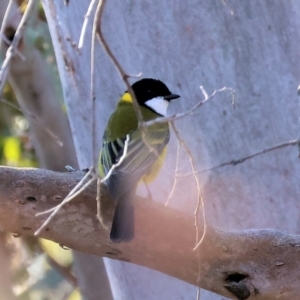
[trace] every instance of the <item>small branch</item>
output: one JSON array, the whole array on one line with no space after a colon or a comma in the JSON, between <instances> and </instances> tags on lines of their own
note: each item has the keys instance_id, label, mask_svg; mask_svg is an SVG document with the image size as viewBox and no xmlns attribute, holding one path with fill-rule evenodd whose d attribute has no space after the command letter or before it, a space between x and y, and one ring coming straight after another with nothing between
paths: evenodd
<instances>
[{"instance_id":1,"label":"small branch","mask_svg":"<svg viewBox=\"0 0 300 300\"><path fill-rule=\"evenodd\" d=\"M229 7L228 3L224 0L222 0L223 5L226 6L232 16L235 14L233 10Z\"/></svg>"},{"instance_id":2,"label":"small branch","mask_svg":"<svg viewBox=\"0 0 300 300\"><path fill-rule=\"evenodd\" d=\"M101 182L105 182L111 175L113 171L114 171L116 167L120 166L120 165L124 160L127 154L128 150L128 144L130 139L130 135L128 134L127 133L125 142L124 146L124 150L122 155L118 162L119 163L117 163L113 165L112 166L109 171L106 175L101 181Z\"/></svg>"},{"instance_id":3,"label":"small branch","mask_svg":"<svg viewBox=\"0 0 300 300\"><path fill-rule=\"evenodd\" d=\"M299 148L300 142L299 138L298 140L293 140L283 143L274 146L266 149L264 149L255 153L241 158L236 160L233 160L219 164L219 165L198 171L195 173L199 174L218 169L222 167L231 165L234 166L243 163L247 160L251 159L257 156L283 148L290 146L295 146L296 144ZM186 173L188 174L182 174L178 176L180 177L184 177L194 175L191 173Z\"/></svg>"},{"instance_id":4,"label":"small branch","mask_svg":"<svg viewBox=\"0 0 300 300\"><path fill-rule=\"evenodd\" d=\"M60 265L57 261L53 259L50 255L46 254L46 259L50 266L58 271L75 289L78 286L76 277L72 274L70 269L71 268Z\"/></svg>"},{"instance_id":5,"label":"small branch","mask_svg":"<svg viewBox=\"0 0 300 300\"><path fill-rule=\"evenodd\" d=\"M150 145L147 139L147 126L144 126L145 122L144 122L141 110L132 88L127 78L134 77L140 77L141 73L137 75L129 75L124 71L119 62L113 54L104 37L102 31L101 25L101 21L103 13L106 0L100 0L97 7L95 15L94 26L93 30L96 28L97 36L104 50L107 54L116 68L126 86L127 90L130 95L132 99L132 103L138 120L138 127L141 131L142 140L148 148L150 152L155 153L156 156L159 156L159 154L155 148ZM97 27L97 23L99 26Z\"/></svg>"},{"instance_id":6,"label":"small branch","mask_svg":"<svg viewBox=\"0 0 300 300\"><path fill-rule=\"evenodd\" d=\"M0 33L0 43L3 40L9 47L11 44L11 42L4 34ZM25 61L26 59L26 57L17 49L15 49L15 53L19 56L22 61ZM2 51L1 47L4 47L1 45L0 47L0 51Z\"/></svg>"},{"instance_id":7,"label":"small branch","mask_svg":"<svg viewBox=\"0 0 300 300\"><path fill-rule=\"evenodd\" d=\"M195 250L200 246L204 239L206 233L207 227L207 223L205 209L205 204L203 198L201 194L201 190L198 178L196 174L196 172L194 160L193 156L190 150L186 145L184 141L181 137L176 127L175 126L174 122L171 122L171 125L174 132L180 145L183 147L189 158L193 176L196 184L197 192L197 203L196 208L194 212L194 222L196 230L196 240L195 244L196 244L193 250ZM201 204L202 208L203 226L203 231L200 240L199 239L199 229L198 214L200 206Z\"/></svg>"},{"instance_id":8,"label":"small branch","mask_svg":"<svg viewBox=\"0 0 300 300\"><path fill-rule=\"evenodd\" d=\"M91 14L94 9L97 2L97 0L91 0L91 1L88 8L86 15L84 16L84 20L82 28L80 35L78 46L79 51L81 49L82 49L84 43L84 39L85 37L87 28Z\"/></svg>"},{"instance_id":9,"label":"small branch","mask_svg":"<svg viewBox=\"0 0 300 300\"><path fill-rule=\"evenodd\" d=\"M94 170L92 169L94 168L90 168L88 172L86 174L79 182L69 193L65 199L58 205L48 210L38 213L35 215L36 217L53 212L59 207L70 201L75 197L79 195L78 191L80 191L84 185L84 183L88 178L89 176L93 175Z\"/></svg>"},{"instance_id":10,"label":"small branch","mask_svg":"<svg viewBox=\"0 0 300 300\"><path fill-rule=\"evenodd\" d=\"M181 113L178 113L168 117L164 117L158 118L154 120L148 121L143 123L143 126L148 127L146 126L151 126L155 124L160 123L170 122L187 116L191 114L198 108L210 100L213 99L216 94L226 91L230 91L232 95L232 103L234 107L234 101L235 97L234 95L235 91L232 88L224 87L223 88L216 90L209 96L206 95L204 99L196 104L195 106L185 112Z\"/></svg>"},{"instance_id":11,"label":"small branch","mask_svg":"<svg viewBox=\"0 0 300 300\"><path fill-rule=\"evenodd\" d=\"M93 21L92 35L91 44L91 63L90 84L90 94L92 105L92 166L96 166L97 162L96 151L96 113L97 115L96 107L96 102L95 81L95 44L96 40L97 22L97 18L95 17ZM93 1L90 4L91 10L95 3L92 3ZM98 168L96 168L96 171L98 175Z\"/></svg>"},{"instance_id":12,"label":"small branch","mask_svg":"<svg viewBox=\"0 0 300 300\"><path fill-rule=\"evenodd\" d=\"M97 7L95 15L95 19L94 23L97 28L96 27L97 36L103 48L114 65L119 73L122 79L126 86L127 90L131 96L133 100L133 106L135 110L139 123L143 123L143 117L134 93L132 88L128 80L128 78L133 77L140 77L141 75L142 74L134 75L129 75L124 71L119 62L113 54L104 37L102 30L101 22L105 4L107 0L100 0ZM98 24L99 26L96 25Z\"/></svg>"},{"instance_id":13,"label":"small branch","mask_svg":"<svg viewBox=\"0 0 300 300\"><path fill-rule=\"evenodd\" d=\"M93 176L85 185L84 183L88 178L89 176L93 174L94 170L92 166L89 171L80 181L69 193L60 204L50 209L36 214L35 216L37 217L51 212L50 216L49 216L43 224L35 231L34 235L36 236L40 235L40 234L51 221L63 206L79 195L91 184L96 180L95 176Z\"/></svg>"},{"instance_id":14,"label":"small branch","mask_svg":"<svg viewBox=\"0 0 300 300\"><path fill-rule=\"evenodd\" d=\"M297 89L298 110L298 114L300 115L300 84ZM298 116L298 138L300 141L300 116ZM300 142L298 145L298 157L300 157Z\"/></svg>"},{"instance_id":15,"label":"small branch","mask_svg":"<svg viewBox=\"0 0 300 300\"><path fill-rule=\"evenodd\" d=\"M178 140L177 147L176 162L174 175L174 179L172 187L170 193L166 202L165 205L166 206L168 205L170 200L174 193L176 186L178 177L179 169L179 161L180 147L180 143Z\"/></svg>"},{"instance_id":16,"label":"small branch","mask_svg":"<svg viewBox=\"0 0 300 300\"><path fill-rule=\"evenodd\" d=\"M9 71L10 67L10 64L11 60L16 52L16 50L18 47L25 30L28 24L28 21L32 12L34 9L36 2L36 0L29 0L26 9L18 27L15 33L14 38L6 53L6 55L4 61L0 70L0 95L2 95L4 86L6 84Z\"/></svg>"},{"instance_id":17,"label":"small branch","mask_svg":"<svg viewBox=\"0 0 300 300\"><path fill-rule=\"evenodd\" d=\"M14 0L9 0L9 2L6 9L2 22L0 30L0 50L1 52L3 48L3 44L2 40L4 40L5 42L6 37L4 33L4 30L6 26L8 21L9 15L14 5ZM12 42L8 41L9 44L12 44L10 43Z\"/></svg>"},{"instance_id":18,"label":"small branch","mask_svg":"<svg viewBox=\"0 0 300 300\"><path fill-rule=\"evenodd\" d=\"M249 299L266 300L271 300L279 298L283 300L298 299L300 292L299 256L300 252L300 236L274 230L264 230L224 231L209 227L200 248L193 252L195 226L191 216L163 205L155 201L144 201L144 199L136 199L135 205L136 237L131 243L111 244L107 232L101 227L95 214L96 208L95 196L96 192L96 184L92 184L65 210L55 217L47 229L41 233L41 237L52 240L68 247L79 251L120 260L124 260L154 269L229 298L237 299L240 292L250 295ZM25 235L33 235L35 230L39 228L42 220L34 217L35 211L47 210L57 204L56 196L64 197L82 178L82 172L61 173L38 169L27 169L0 167L0 226L4 230ZM106 192L105 185L101 185L102 196L109 203L113 203Z\"/></svg>"},{"instance_id":19,"label":"small branch","mask_svg":"<svg viewBox=\"0 0 300 300\"><path fill-rule=\"evenodd\" d=\"M34 235L37 236L42 232L51 221L59 211L62 207L69 203L83 192L93 183L98 179L98 175L93 166L92 166L86 174L80 181L69 193L63 200L60 204L50 209L36 214L35 217L40 216L46 214L51 213L49 217L45 221L35 233ZM110 170L104 178L100 180L100 183L104 183L111 175L115 168L119 166L122 163L126 156L128 148L128 143L131 136L127 135L124 146L124 150L123 154L118 163L113 165ZM84 182L91 176L92 176L85 184Z\"/></svg>"},{"instance_id":20,"label":"small branch","mask_svg":"<svg viewBox=\"0 0 300 300\"><path fill-rule=\"evenodd\" d=\"M100 178L98 178L97 183L97 195L96 199L97 203L97 217L101 225L105 228L107 228L105 220L103 217L101 203L101 184L106 182L105 181L110 177L112 173L117 167L121 165L121 164L124 160L125 159L128 152L128 146L130 138L130 136L131 135L127 134L126 139L124 145L124 150L122 155L118 162L112 166L106 176L100 180Z\"/></svg>"}]
</instances>

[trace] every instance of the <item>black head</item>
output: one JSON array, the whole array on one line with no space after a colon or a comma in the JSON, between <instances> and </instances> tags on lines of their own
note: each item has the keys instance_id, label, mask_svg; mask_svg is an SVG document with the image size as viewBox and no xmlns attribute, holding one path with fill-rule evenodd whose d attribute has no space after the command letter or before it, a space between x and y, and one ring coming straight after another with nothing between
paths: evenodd
<instances>
[{"instance_id":1,"label":"black head","mask_svg":"<svg viewBox=\"0 0 300 300\"><path fill-rule=\"evenodd\" d=\"M132 88L135 94L137 100L140 105L144 105L146 101L158 97L162 97L166 100L169 101L181 97L178 95L172 94L168 88L164 83L159 80L149 78L145 78L136 82L132 85Z\"/></svg>"}]
</instances>

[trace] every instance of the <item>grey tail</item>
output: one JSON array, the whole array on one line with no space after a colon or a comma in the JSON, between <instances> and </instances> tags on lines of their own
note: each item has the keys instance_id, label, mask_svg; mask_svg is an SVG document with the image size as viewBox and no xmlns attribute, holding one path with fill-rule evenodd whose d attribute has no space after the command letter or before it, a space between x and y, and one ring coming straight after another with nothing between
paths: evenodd
<instances>
[{"instance_id":1,"label":"grey tail","mask_svg":"<svg viewBox=\"0 0 300 300\"><path fill-rule=\"evenodd\" d=\"M134 237L134 213L133 198L135 194L135 189L128 191L118 198L111 229L110 236L111 241L115 243L124 242L130 242Z\"/></svg>"}]
</instances>

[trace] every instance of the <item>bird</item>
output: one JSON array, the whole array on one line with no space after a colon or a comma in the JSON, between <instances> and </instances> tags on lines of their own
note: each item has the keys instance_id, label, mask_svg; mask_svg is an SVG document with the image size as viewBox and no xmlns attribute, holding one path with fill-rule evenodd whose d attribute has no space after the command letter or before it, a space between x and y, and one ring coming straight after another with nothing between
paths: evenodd
<instances>
[{"instance_id":1,"label":"bird","mask_svg":"<svg viewBox=\"0 0 300 300\"><path fill-rule=\"evenodd\" d=\"M116 203L110 234L110 240L115 243L132 241L134 237L134 200L138 183L142 180L148 182L153 180L159 172L166 154L166 147L170 139L169 125L167 122L161 123L155 123L143 129L139 128L139 121L133 105L133 100L129 91L125 91L119 100L116 108L109 118L103 137L103 144L100 153L98 166L100 175L102 178L111 172L105 182L109 195ZM162 81L151 78L145 78L136 82L131 86L135 96L143 121L147 121L166 116L168 107L171 101L180 97L179 95L171 93L167 86Z\"/></svg>"}]
</instances>

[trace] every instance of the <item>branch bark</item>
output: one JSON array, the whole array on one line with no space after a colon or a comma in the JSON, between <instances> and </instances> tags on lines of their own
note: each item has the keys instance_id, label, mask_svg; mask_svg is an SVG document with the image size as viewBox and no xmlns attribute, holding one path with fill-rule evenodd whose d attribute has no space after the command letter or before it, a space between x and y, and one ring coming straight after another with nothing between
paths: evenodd
<instances>
[{"instance_id":1,"label":"branch bark","mask_svg":"<svg viewBox=\"0 0 300 300\"><path fill-rule=\"evenodd\" d=\"M164 206L157 202L138 199L135 204L136 208L136 237L133 242L129 243L114 244L110 242L107 232L100 225L96 216L96 185L90 187L63 209L58 214L41 236L76 250L97 255L130 262L157 270L203 288L233 299L276 299L294 299L300 294L299 282L300 278L298 261L300 250L300 236L273 230L254 230L226 232L210 227L202 244L197 251L192 251L195 239L194 217ZM0 225L2 229L15 233L26 235L32 235L46 217L35 217L36 213L50 208L56 205L82 177L82 172L66 173L60 173L39 169L25 169L0 167ZM102 202L107 204L107 215L112 217L113 207L103 185L102 190Z\"/></svg>"}]
</instances>

